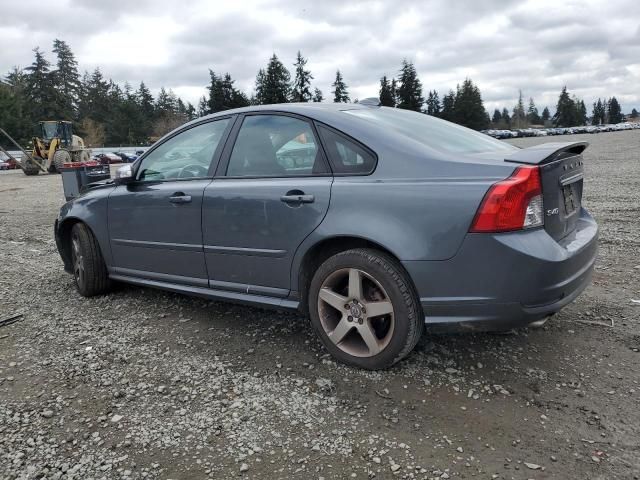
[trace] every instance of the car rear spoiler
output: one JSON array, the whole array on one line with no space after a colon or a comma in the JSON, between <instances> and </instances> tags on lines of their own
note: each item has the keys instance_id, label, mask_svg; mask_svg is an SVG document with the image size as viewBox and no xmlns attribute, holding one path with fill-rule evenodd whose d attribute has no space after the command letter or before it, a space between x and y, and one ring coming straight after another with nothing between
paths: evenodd
<instances>
[{"instance_id":1,"label":"car rear spoiler","mask_svg":"<svg viewBox=\"0 0 640 480\"><path fill-rule=\"evenodd\" d=\"M521 149L511 153L505 159L506 162L511 162L524 164L539 165L551 162L559 157L563 154L574 155L579 155L589 146L588 142L555 142L551 143L546 143Z\"/></svg>"}]
</instances>

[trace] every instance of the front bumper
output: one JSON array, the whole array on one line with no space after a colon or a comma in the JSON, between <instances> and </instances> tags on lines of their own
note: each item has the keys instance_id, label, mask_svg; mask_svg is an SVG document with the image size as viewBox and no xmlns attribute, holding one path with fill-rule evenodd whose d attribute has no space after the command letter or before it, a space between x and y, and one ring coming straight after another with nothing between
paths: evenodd
<instances>
[{"instance_id":1,"label":"front bumper","mask_svg":"<svg viewBox=\"0 0 640 480\"><path fill-rule=\"evenodd\" d=\"M583 209L575 231L559 243L541 229L500 234L468 234L457 254L447 261L407 261L402 263L412 278L419 294L427 326L434 330L445 331L472 330L476 331L499 330L522 327L553 314L575 299L590 283L597 253L598 228L594 219Z\"/></svg>"}]
</instances>

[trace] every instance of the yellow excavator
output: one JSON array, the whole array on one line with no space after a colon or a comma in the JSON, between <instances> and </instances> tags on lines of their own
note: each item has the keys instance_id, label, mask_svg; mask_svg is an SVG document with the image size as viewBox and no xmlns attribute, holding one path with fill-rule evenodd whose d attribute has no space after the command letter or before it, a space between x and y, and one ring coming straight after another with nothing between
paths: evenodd
<instances>
[{"instance_id":1,"label":"yellow excavator","mask_svg":"<svg viewBox=\"0 0 640 480\"><path fill-rule=\"evenodd\" d=\"M90 161L91 155L90 150L86 149L83 139L73 133L71 121L39 121L38 126L39 135L33 137L33 148L32 152L27 152L14 141L4 130L0 129L0 133L4 133L14 145L18 147L23 153L19 166L27 176L36 175L40 172L49 173L59 173L65 163Z\"/></svg>"}]
</instances>

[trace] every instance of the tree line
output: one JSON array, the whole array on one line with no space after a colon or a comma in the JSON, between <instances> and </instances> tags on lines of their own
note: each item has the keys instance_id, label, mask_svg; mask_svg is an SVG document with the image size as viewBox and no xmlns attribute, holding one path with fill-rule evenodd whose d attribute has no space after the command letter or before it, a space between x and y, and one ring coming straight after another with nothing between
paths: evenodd
<instances>
[{"instance_id":1,"label":"tree line","mask_svg":"<svg viewBox=\"0 0 640 480\"><path fill-rule=\"evenodd\" d=\"M88 145L136 145L149 143L186 121L215 112L249 105L294 102L325 102L324 92L311 84L314 78L307 66L308 61L299 51L293 64L293 75L274 52L266 66L257 71L254 91L251 96L235 87L231 74L209 70L209 82L206 95L199 100L197 107L181 99L170 89L161 88L155 98L142 80L135 90L128 82L121 86L104 76L100 69L80 75L76 58L66 42L57 38L53 43L54 63L50 63L40 48L34 48L34 62L24 69L15 68L0 80L0 125L23 144L31 139L34 125L41 119L72 120L76 131L83 136ZM384 75L380 80L379 98L382 105L425 113L478 130L489 128L524 128L530 125L552 124L558 126L582 125L587 122L587 110L583 101L569 94L565 86L561 91L553 117L546 106L540 114L531 97L526 108L521 91L517 103L511 111L506 108L496 109L491 117L485 109L480 90L469 78L441 96L435 89L423 96L423 87L413 63L405 59L401 64L397 78ZM623 120L621 108L615 97L594 102L592 114L593 123L617 123ZM335 102L350 102L349 86L338 68L329 99Z\"/></svg>"}]
</instances>

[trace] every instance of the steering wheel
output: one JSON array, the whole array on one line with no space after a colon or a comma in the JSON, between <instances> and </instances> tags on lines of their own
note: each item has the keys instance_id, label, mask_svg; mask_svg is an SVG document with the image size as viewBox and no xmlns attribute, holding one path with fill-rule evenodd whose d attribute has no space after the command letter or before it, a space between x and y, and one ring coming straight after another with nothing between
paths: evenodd
<instances>
[{"instance_id":1,"label":"steering wheel","mask_svg":"<svg viewBox=\"0 0 640 480\"><path fill-rule=\"evenodd\" d=\"M187 165L181 169L178 175L178 179L179 178L204 177L208 175L208 168L198 164L191 164Z\"/></svg>"}]
</instances>

